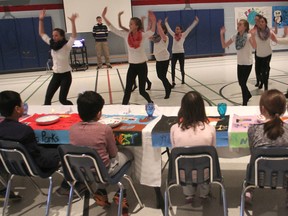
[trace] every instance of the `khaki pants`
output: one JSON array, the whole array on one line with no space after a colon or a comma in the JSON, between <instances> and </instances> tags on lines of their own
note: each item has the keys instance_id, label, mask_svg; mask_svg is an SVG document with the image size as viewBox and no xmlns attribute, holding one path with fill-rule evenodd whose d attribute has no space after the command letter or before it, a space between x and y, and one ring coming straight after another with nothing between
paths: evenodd
<instances>
[{"instance_id":1,"label":"khaki pants","mask_svg":"<svg viewBox=\"0 0 288 216\"><path fill-rule=\"evenodd\" d=\"M106 41L104 42L96 42L96 48L97 64L98 66L102 66L102 52L103 50L103 54L105 58L105 61L106 65L110 65L109 50L108 42Z\"/></svg>"}]
</instances>

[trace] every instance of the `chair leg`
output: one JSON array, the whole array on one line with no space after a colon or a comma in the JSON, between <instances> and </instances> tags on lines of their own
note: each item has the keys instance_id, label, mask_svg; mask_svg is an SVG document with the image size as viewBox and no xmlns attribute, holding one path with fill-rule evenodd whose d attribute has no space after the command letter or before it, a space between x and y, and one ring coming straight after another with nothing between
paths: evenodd
<instances>
[{"instance_id":1,"label":"chair leg","mask_svg":"<svg viewBox=\"0 0 288 216\"><path fill-rule=\"evenodd\" d=\"M74 188L75 182L71 183L73 184L69 183L70 185L69 198L67 210L67 216L70 216L72 207L72 203L73 199Z\"/></svg>"},{"instance_id":2,"label":"chair leg","mask_svg":"<svg viewBox=\"0 0 288 216\"><path fill-rule=\"evenodd\" d=\"M63 177L63 178L67 183L71 188L71 184L68 180L67 182L64 176L63 171L59 170L55 172L57 173ZM79 193L76 189L74 189L74 193L78 196L79 199L82 199L81 195Z\"/></svg>"},{"instance_id":3,"label":"chair leg","mask_svg":"<svg viewBox=\"0 0 288 216\"><path fill-rule=\"evenodd\" d=\"M119 196L118 211L118 216L121 216L122 214L122 208L123 194L124 187L122 183L120 182L118 182L118 186L120 190Z\"/></svg>"},{"instance_id":4,"label":"chair leg","mask_svg":"<svg viewBox=\"0 0 288 216\"><path fill-rule=\"evenodd\" d=\"M15 176L12 174L9 179L6 190L5 199L3 207L2 215L4 216L5 214L6 206L7 208L8 204L10 193L12 178Z\"/></svg>"},{"instance_id":5,"label":"chair leg","mask_svg":"<svg viewBox=\"0 0 288 216\"><path fill-rule=\"evenodd\" d=\"M49 186L48 193L47 202L46 211L45 215L48 216L49 214L51 199L51 197L53 186L52 176L50 176L49 179Z\"/></svg>"},{"instance_id":6,"label":"chair leg","mask_svg":"<svg viewBox=\"0 0 288 216\"><path fill-rule=\"evenodd\" d=\"M168 197L168 193L166 189L164 193L165 205L165 211L164 215L167 216L169 216L169 212Z\"/></svg>"},{"instance_id":7,"label":"chair leg","mask_svg":"<svg viewBox=\"0 0 288 216\"><path fill-rule=\"evenodd\" d=\"M224 186L221 184L222 198L223 202L223 206L224 216L228 216L228 210L227 205L226 194Z\"/></svg>"},{"instance_id":8,"label":"chair leg","mask_svg":"<svg viewBox=\"0 0 288 216\"><path fill-rule=\"evenodd\" d=\"M141 200L133 184L131 177L125 174L123 177L129 182L130 186L132 189L135 196L136 197L139 204L142 209L144 206L144 205Z\"/></svg>"}]
</instances>

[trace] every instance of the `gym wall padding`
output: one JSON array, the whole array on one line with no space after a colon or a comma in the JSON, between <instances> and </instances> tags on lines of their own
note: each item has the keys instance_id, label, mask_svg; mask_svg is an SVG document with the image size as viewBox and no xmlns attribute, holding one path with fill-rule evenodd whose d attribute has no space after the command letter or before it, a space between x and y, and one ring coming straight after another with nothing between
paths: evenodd
<instances>
[{"instance_id":1,"label":"gym wall padding","mask_svg":"<svg viewBox=\"0 0 288 216\"><path fill-rule=\"evenodd\" d=\"M204 10L188 10L170 11L166 11L154 12L158 20L159 19L165 20L165 17L168 17L168 22L172 30L174 31L176 26L178 25L182 26L184 32L189 26L193 21L196 15L199 19L199 24L192 30L186 39L184 44L185 52L185 56L194 56L215 55L224 53L224 49L222 49L220 38L220 29L224 24L224 9L206 9ZM170 42L168 48L171 54L171 52L173 37L169 36Z\"/></svg>"}]
</instances>

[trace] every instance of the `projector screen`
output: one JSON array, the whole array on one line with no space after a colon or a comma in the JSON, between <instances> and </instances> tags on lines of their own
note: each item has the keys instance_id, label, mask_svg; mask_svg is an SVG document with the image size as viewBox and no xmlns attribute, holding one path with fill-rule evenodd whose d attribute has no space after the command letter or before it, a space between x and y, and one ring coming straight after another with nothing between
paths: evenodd
<instances>
[{"instance_id":1,"label":"projector screen","mask_svg":"<svg viewBox=\"0 0 288 216\"><path fill-rule=\"evenodd\" d=\"M77 32L92 32L93 27L96 23L96 16L102 16L103 9L107 6L108 8L107 14L106 16L115 27L118 28L118 13L124 10L124 14L121 16L122 20L122 24L128 28L129 26L129 21L132 16L131 0L63 0L64 5L65 19L67 31L69 33L71 33L71 21L66 17L70 17L72 13L78 13L79 17L77 18L76 23Z\"/></svg>"}]
</instances>

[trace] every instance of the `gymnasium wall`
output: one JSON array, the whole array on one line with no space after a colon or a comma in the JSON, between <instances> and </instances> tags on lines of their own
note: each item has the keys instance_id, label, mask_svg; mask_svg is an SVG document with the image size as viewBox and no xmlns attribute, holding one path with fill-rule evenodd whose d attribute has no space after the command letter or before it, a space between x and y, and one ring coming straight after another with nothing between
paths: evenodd
<instances>
[{"instance_id":1,"label":"gymnasium wall","mask_svg":"<svg viewBox=\"0 0 288 216\"><path fill-rule=\"evenodd\" d=\"M195 10L218 9L224 9L224 23L227 30L226 35L229 36L235 33L234 10L235 7L264 6L288 6L288 2L283 0L275 1L267 1L265 0L253 2L246 0L240 2L234 1L229 1L221 0L223 1L207 0L198 1L176 0L132 0L132 12L133 16L141 17L142 16L147 16L148 10L158 11L159 12L183 10L188 6ZM63 8L63 4L61 0L0 0L0 19L5 18L10 18L37 17L39 12L44 6L47 10L47 15L52 17L52 26L66 29ZM126 48L122 39L112 33L109 34L110 50L112 56L126 55ZM78 39L85 38L88 51L89 63L96 63L95 43L90 31L86 33L78 33ZM236 52L233 45L225 50L225 53L231 54ZM278 46L273 47L274 50L287 49L287 46ZM150 51L150 45L148 41L146 44L146 50L148 54ZM112 61L127 60L124 58L114 58ZM197 3L187 3L188 2L199 2ZM122 23L127 26L129 24ZM90 18L95 20L95 17ZM4 43L2 40L0 43Z\"/></svg>"}]
</instances>

